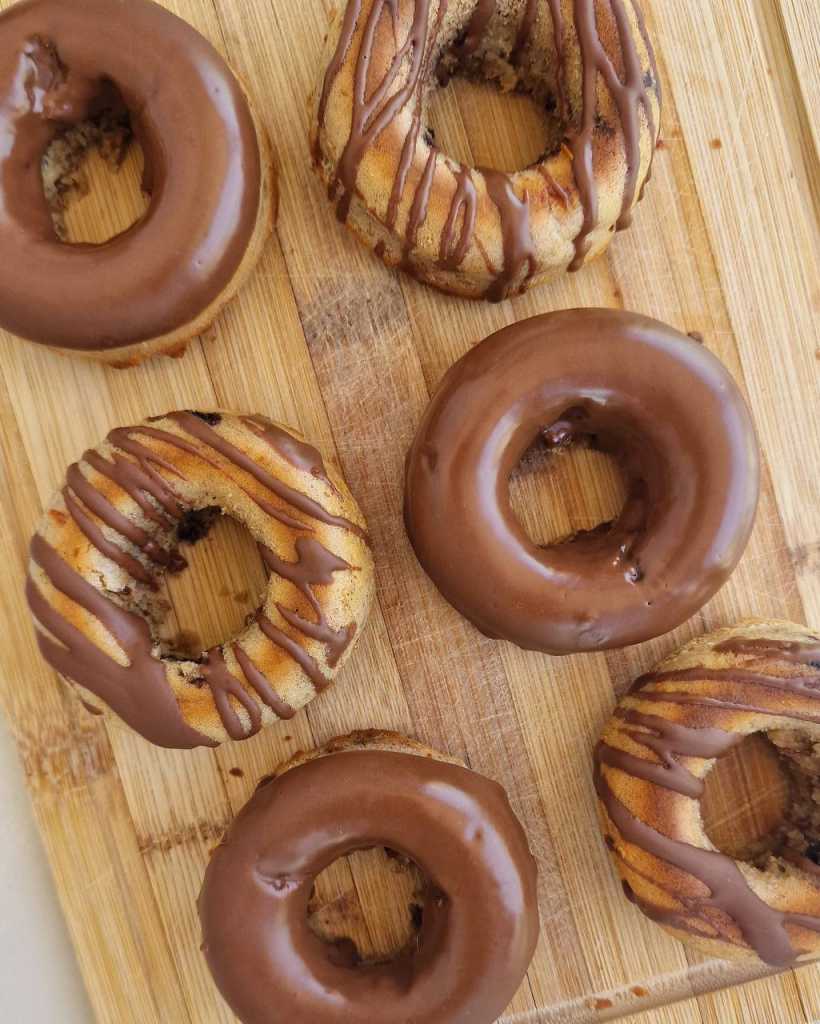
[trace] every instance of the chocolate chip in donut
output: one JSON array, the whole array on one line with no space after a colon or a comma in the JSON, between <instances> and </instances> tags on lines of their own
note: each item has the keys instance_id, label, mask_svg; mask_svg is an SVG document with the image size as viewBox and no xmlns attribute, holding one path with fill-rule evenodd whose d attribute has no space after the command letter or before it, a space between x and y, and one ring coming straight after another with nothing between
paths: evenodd
<instances>
[{"instance_id":1,"label":"chocolate chip in donut","mask_svg":"<svg viewBox=\"0 0 820 1024\"><path fill-rule=\"evenodd\" d=\"M551 0L539 4L531 0L400 0L348 0L329 34L324 80L319 88L311 131L314 163L336 206L337 216L386 262L445 292L496 301L521 292L561 270L577 270L607 247L615 230L628 227L651 171L660 118L660 90L651 43L638 4L614 0ZM529 94L549 116L550 138L542 158L527 168L510 173L460 163L428 129L429 94L455 74L480 79Z\"/></svg>"},{"instance_id":2,"label":"chocolate chip in donut","mask_svg":"<svg viewBox=\"0 0 820 1024\"><path fill-rule=\"evenodd\" d=\"M695 639L639 680L617 706L595 751L595 773L602 828L628 896L648 917L704 953L727 958L757 958L778 968L820 954L820 870L815 863L820 839L820 665L820 636L803 627L784 621L753 620ZM791 797L782 822L769 834L731 855L716 847L703 817L702 804L710 771L749 737L766 737L782 755L782 765L791 780Z\"/></svg>"},{"instance_id":3,"label":"chocolate chip in donut","mask_svg":"<svg viewBox=\"0 0 820 1024\"><path fill-rule=\"evenodd\" d=\"M163 746L190 747L246 738L279 719L288 718L330 684L361 633L371 600L374 567L362 516L343 479L297 434L265 418L223 412L173 413L112 431L106 440L69 468L63 488L54 496L33 538L27 592L42 654L94 707L101 703L149 740ZM264 601L239 636L196 656L171 650L161 642L161 628L169 609L157 590L161 574L186 567L177 545L200 541L221 512L245 526L256 542L269 577Z\"/></svg>"}]
</instances>

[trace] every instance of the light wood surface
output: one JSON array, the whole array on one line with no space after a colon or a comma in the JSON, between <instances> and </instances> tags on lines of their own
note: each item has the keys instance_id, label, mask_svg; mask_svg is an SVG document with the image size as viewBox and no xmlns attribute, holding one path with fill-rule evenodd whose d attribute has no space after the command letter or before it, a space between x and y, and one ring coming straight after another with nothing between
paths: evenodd
<instances>
[{"instance_id":1,"label":"light wood surface","mask_svg":"<svg viewBox=\"0 0 820 1024\"><path fill-rule=\"evenodd\" d=\"M213 987L201 956L195 901L209 852L260 776L287 755L356 727L388 727L409 732L505 784L539 861L543 938L526 982L503 1019L507 1024L581 1024L643 1011L645 1024L793 1024L820 1019L820 973L814 965L729 990L764 973L759 968L704 961L643 919L623 898L596 826L589 757L594 738L630 680L691 635L751 614L820 624L820 531L817 291L818 18L797 0L644 0L666 87L662 139L652 183L630 231L616 238L609 257L513 302L491 307L446 298L388 272L341 229L308 164L308 98L317 83L331 0L176 0L167 3L224 51L255 97L279 154L282 194L280 224L255 277L205 340L193 342L186 356L120 372L61 359L40 348L0 335L0 490L6 497L0 528L2 622L0 698L18 743L37 817L92 1004L100 1022L214 1024L233 1020ZM676 633L625 652L556 660L482 638L442 601L414 560L401 521L402 460L430 394L449 365L489 332L516 319L558 308L596 305L630 308L702 335L747 390L766 460L760 513L750 547L732 580L705 609ZM379 591L369 628L336 686L291 722L219 751L166 752L91 717L39 659L22 593L28 541L37 517L71 461L114 426L186 406L260 411L294 425L338 459L369 520L376 549ZM212 641L238 624L262 579L258 560L239 531L225 526L195 550L193 571L172 585L172 631ZM516 504L533 535L545 539L600 520L617 507L618 481L595 457L527 463L514 482ZM317 888L316 919L326 932L353 935L365 949L387 951L408 930L406 900L384 898L392 873L372 853L338 864ZM472 162L506 167L531 150L532 118L509 120L498 97L452 87L435 104L438 135ZM74 209L75 231L110 233L135 199L116 198L138 179L132 160L110 191ZM760 760L723 773L735 787L759 790ZM744 803L744 793L715 795L716 811Z\"/></svg>"}]
</instances>

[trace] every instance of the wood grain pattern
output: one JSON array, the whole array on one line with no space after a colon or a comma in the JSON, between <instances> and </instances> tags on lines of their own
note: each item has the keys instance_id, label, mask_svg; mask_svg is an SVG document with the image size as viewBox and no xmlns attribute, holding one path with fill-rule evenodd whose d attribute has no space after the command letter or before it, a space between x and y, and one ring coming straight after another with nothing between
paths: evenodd
<instances>
[{"instance_id":1,"label":"wood grain pattern","mask_svg":"<svg viewBox=\"0 0 820 1024\"><path fill-rule=\"evenodd\" d=\"M200 954L195 902L208 852L262 775L290 753L359 726L390 727L413 734L503 782L528 830L540 867L543 938L528 978L503 1020L507 1024L584 1024L639 1012L645 1024L794 1024L820 1019L820 971L814 966L753 981L762 971L700 959L644 920L624 900L598 836L589 766L592 742L627 683L682 640L746 614L779 616L820 625L820 530L817 301L818 87L819 24L797 0L644 0L661 62L667 101L655 175L631 231L619 236L607 258L524 297L493 307L449 299L388 272L339 228L307 161L308 97L317 83L331 0L167 0L214 43L244 77L277 146L283 199L279 224L255 277L206 338L192 344L186 356L122 372L67 361L0 334L0 492L7 496L0 532L0 603L7 639L0 653L0 700L15 732L58 891L98 1021L208 1024L233 1021L210 981ZM748 551L731 582L703 611L674 634L625 652L556 660L485 640L443 603L415 562L400 521L403 457L432 389L450 364L493 329L539 311L587 305L624 306L701 334L747 389L767 461L759 519ZM257 410L298 427L339 461L370 522L376 546L379 595L369 627L338 685L294 719L243 744L185 754L155 750L136 737L90 718L38 657L22 593L27 544L35 522L70 461L113 427L176 407ZM258 565L236 531L223 530L197 552L197 579L173 581L170 631L194 631L206 640L233 626L260 581ZM535 463L515 478L516 504L533 536L555 536L603 517L617 499L617 479L605 468L581 457L555 467ZM337 865L317 888L316 916L330 933L340 929L373 949L389 949L406 927L401 907L384 899L384 865L359 855ZM505 119L503 100L451 88L436 103L438 134L475 163L512 166L529 144ZM118 188L75 207L72 223L93 237L114 229L128 205Z\"/></svg>"}]
</instances>

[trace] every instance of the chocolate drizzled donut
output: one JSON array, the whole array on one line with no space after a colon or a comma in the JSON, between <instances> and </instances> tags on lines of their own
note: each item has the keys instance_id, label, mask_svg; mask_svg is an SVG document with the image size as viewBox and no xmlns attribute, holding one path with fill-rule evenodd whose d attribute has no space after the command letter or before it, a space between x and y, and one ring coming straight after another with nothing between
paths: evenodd
<instances>
[{"instance_id":1,"label":"chocolate drizzled donut","mask_svg":"<svg viewBox=\"0 0 820 1024\"><path fill-rule=\"evenodd\" d=\"M500 301L563 269L576 270L608 246L612 231L629 227L633 209L650 175L660 115L660 89L652 49L641 12L633 0L479 0L466 4L435 0L350 0L331 34L327 69L318 97L312 132L314 161L339 215L388 265L398 265L421 280L454 294ZM452 74L498 78L532 95L557 123L551 151L526 170L513 173L464 166L443 153L425 129L427 100L436 80L444 81Z\"/></svg>"},{"instance_id":2,"label":"chocolate drizzled donut","mask_svg":"<svg viewBox=\"0 0 820 1024\"><path fill-rule=\"evenodd\" d=\"M816 753L820 737L820 636L788 622L754 620L696 639L637 682L616 709L596 749L596 784L603 828L629 900L677 937L710 954L730 958L755 957L779 967L820 952L820 873L814 859L820 832L820 811L815 796L820 767ZM766 734L779 749L793 777L793 803L785 823L753 861L734 860L715 848L705 830L700 808L704 782L716 761L749 735Z\"/></svg>"},{"instance_id":3,"label":"chocolate drizzled donut","mask_svg":"<svg viewBox=\"0 0 820 1024\"><path fill-rule=\"evenodd\" d=\"M262 783L214 853L207 870L199 904L205 956L221 993L244 1024L382 1024L389 1021L434 1024L491 1024L501 1015L522 981L533 955L539 932L535 861L502 787L406 737L390 733L364 732L337 739L320 750L295 758ZM383 845L416 863L425 879L418 935L388 962L340 962L339 947L324 943L309 927L306 911L315 878L334 861L354 851Z\"/></svg>"},{"instance_id":4,"label":"chocolate drizzled donut","mask_svg":"<svg viewBox=\"0 0 820 1024\"><path fill-rule=\"evenodd\" d=\"M248 737L277 719L287 718L330 684L365 622L372 591L372 561L362 517L341 476L327 468L319 452L289 430L265 418L227 413L177 412L109 433L107 440L69 468L65 484L49 506L32 541L27 595L44 658L79 689L92 709L101 702L150 741L162 746L189 747ZM158 575L186 567L177 542L203 535L202 512L222 511L238 519L254 535L270 577L265 600L241 636L190 660L162 650L156 629L167 608L157 600Z\"/></svg>"}]
</instances>

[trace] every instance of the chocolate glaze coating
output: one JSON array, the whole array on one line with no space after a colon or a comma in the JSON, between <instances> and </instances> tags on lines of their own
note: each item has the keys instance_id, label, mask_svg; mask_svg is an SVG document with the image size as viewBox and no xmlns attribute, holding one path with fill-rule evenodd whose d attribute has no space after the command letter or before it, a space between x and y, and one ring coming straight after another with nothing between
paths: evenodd
<instances>
[{"instance_id":1,"label":"chocolate glaze coating","mask_svg":"<svg viewBox=\"0 0 820 1024\"><path fill-rule=\"evenodd\" d=\"M363 520L345 484L310 443L263 416L221 412L177 412L111 431L106 440L69 467L63 487L53 497L32 538L26 596L37 627L39 652L64 678L79 686L88 703L98 700L149 741L162 746L185 748L247 738L277 719L290 719L302 705L327 688L352 649L366 618L372 583L372 560ZM269 578L262 604L237 636L192 658L178 656L161 643L158 629L168 605L156 599L161 574L180 571L187 565L177 545L201 539L219 509L243 523L257 542Z\"/></svg>"},{"instance_id":2,"label":"chocolate glaze coating","mask_svg":"<svg viewBox=\"0 0 820 1024\"><path fill-rule=\"evenodd\" d=\"M219 989L244 1024L383 1024L387 1021L433 1024L491 1024L507 1007L530 963L538 936L536 868L522 830L500 785L460 766L412 754L370 749L324 756L296 767L258 789L210 860L200 901L205 953ZM314 878L336 859L355 850L384 844L415 861L428 878L420 932L410 948L388 963L342 966L307 924L307 907Z\"/></svg>"},{"instance_id":3,"label":"chocolate glaze coating","mask_svg":"<svg viewBox=\"0 0 820 1024\"><path fill-rule=\"evenodd\" d=\"M0 325L19 336L51 346L80 350L106 350L161 336L191 322L221 294L237 271L254 230L259 204L261 176L260 153L253 119L241 87L217 51L189 25L150 0L71 0L26 0L0 14L0 251L9 256L0 261ZM111 100L112 82L131 115L132 126L145 154L144 189L151 194L150 208L135 225L101 245L66 244L57 240L39 172L42 155L61 129L87 120Z\"/></svg>"},{"instance_id":4,"label":"chocolate glaze coating","mask_svg":"<svg viewBox=\"0 0 820 1024\"><path fill-rule=\"evenodd\" d=\"M491 335L451 368L426 412L408 457L405 502L406 527L420 562L446 598L485 633L556 655L635 644L673 629L700 608L728 578L745 548L753 523L759 492L759 457L753 426L746 404L725 367L702 346L657 321L624 312L590 309L553 313L523 321ZM563 543L538 548L527 536L510 507L508 479L526 450L540 436L553 448L583 438L616 458L629 486L625 507L610 528L583 532Z\"/></svg>"}]
</instances>

